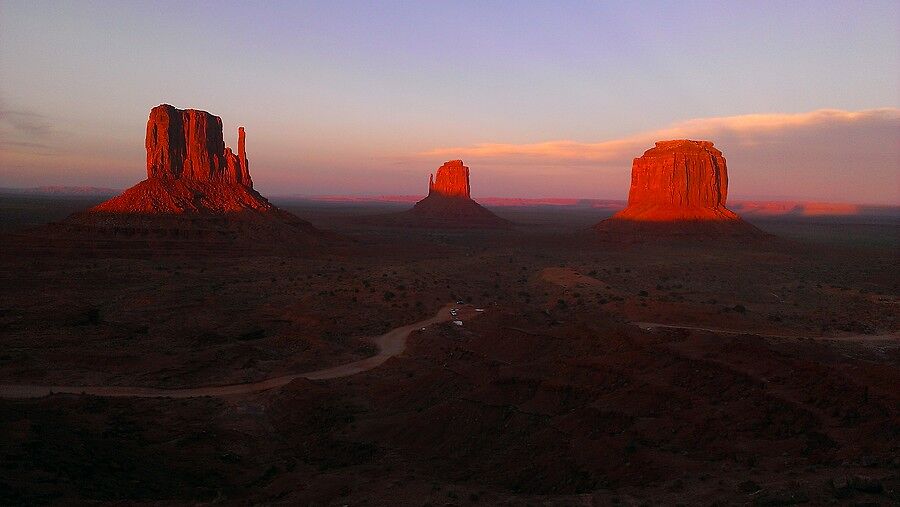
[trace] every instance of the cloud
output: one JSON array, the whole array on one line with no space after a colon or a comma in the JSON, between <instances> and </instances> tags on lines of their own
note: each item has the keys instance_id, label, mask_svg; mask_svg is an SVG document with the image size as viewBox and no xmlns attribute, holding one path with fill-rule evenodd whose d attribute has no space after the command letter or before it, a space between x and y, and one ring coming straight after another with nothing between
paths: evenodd
<instances>
[{"instance_id":1,"label":"cloud","mask_svg":"<svg viewBox=\"0 0 900 507\"><path fill-rule=\"evenodd\" d=\"M743 145L753 145L756 137L781 131L803 128L816 125L842 123L893 122L896 129L900 124L900 109L885 108L854 112L826 109L796 114L755 114L725 117L702 118L683 121L666 128L612 140L591 143L568 140L559 140L522 144L498 143L482 143L467 147L436 148L421 154L425 156L459 156L478 159L511 157L540 159L541 162L556 161L586 161L607 162L635 156L634 147L648 147L658 140L681 138L713 138L723 134L740 138Z\"/></svg>"},{"instance_id":2,"label":"cloud","mask_svg":"<svg viewBox=\"0 0 900 507\"><path fill-rule=\"evenodd\" d=\"M40 114L28 111L5 109L0 109L0 123L1 123L20 133L34 137L45 137L50 134L50 125L46 118Z\"/></svg>"},{"instance_id":3,"label":"cloud","mask_svg":"<svg viewBox=\"0 0 900 507\"><path fill-rule=\"evenodd\" d=\"M48 154L53 151L49 141L53 133L50 122L44 115L28 110L7 108L0 100L0 154L14 152L30 152L38 154Z\"/></svg>"},{"instance_id":4,"label":"cloud","mask_svg":"<svg viewBox=\"0 0 900 507\"><path fill-rule=\"evenodd\" d=\"M659 140L683 138L711 140L727 157L733 195L849 200L856 202L900 203L900 108L882 108L858 111L825 109L802 113L777 113L691 119L664 128L600 142L585 142L562 140L520 144L508 143L482 143L471 146L438 148L419 154L426 157L441 158L464 158L469 166L485 166L487 173L514 173L521 182L552 173L564 174L573 183L552 182L551 188L562 195L611 197L617 195L613 186L625 186L618 194L626 192L631 161ZM522 184L517 187L519 192L535 193ZM585 195L585 189L592 184L593 195Z\"/></svg>"}]
</instances>

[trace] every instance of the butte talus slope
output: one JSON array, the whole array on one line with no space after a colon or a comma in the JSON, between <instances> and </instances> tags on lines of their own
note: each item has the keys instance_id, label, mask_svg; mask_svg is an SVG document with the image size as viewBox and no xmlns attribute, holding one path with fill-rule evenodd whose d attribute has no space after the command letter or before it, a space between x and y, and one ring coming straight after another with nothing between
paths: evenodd
<instances>
[{"instance_id":1,"label":"butte talus slope","mask_svg":"<svg viewBox=\"0 0 900 507\"><path fill-rule=\"evenodd\" d=\"M728 181L726 162L721 152L710 141L672 140L657 142L655 146L633 161L632 176L627 207L610 218L593 226L596 231L615 235L652 234L667 235L758 236L762 233L725 206L727 197Z\"/></svg>"},{"instance_id":2,"label":"butte talus slope","mask_svg":"<svg viewBox=\"0 0 900 507\"><path fill-rule=\"evenodd\" d=\"M238 131L238 153L225 146L221 118L204 111L189 109L182 110L165 104L151 109L146 130L147 178L119 195L83 212L74 214L56 228L58 232L80 232L92 237L141 240L154 243L193 240L211 241L224 244L233 243L245 246L262 246L283 242L287 244L307 243L322 235L314 226L273 205L253 188L246 151L246 134L242 126Z\"/></svg>"},{"instance_id":3,"label":"butte talus slope","mask_svg":"<svg viewBox=\"0 0 900 507\"><path fill-rule=\"evenodd\" d=\"M452 160L444 163L430 178L428 196L416 203L412 209L399 215L401 225L442 228L506 228L511 226L510 222L499 217L470 198L469 168L460 160Z\"/></svg>"}]
</instances>

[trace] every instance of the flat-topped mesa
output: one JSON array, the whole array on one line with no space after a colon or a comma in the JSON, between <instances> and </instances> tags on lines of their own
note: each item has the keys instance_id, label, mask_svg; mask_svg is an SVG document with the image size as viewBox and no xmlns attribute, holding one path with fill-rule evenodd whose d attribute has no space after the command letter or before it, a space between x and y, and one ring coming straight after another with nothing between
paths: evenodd
<instances>
[{"instance_id":1,"label":"flat-topped mesa","mask_svg":"<svg viewBox=\"0 0 900 507\"><path fill-rule=\"evenodd\" d=\"M429 187L429 196L435 194L450 197L455 197L470 198L469 168L463 164L463 160L452 160L444 163L434 174L430 176Z\"/></svg>"},{"instance_id":2,"label":"flat-topped mesa","mask_svg":"<svg viewBox=\"0 0 900 507\"><path fill-rule=\"evenodd\" d=\"M623 237L639 236L645 238L669 236L697 237L708 236L720 237L729 236L739 237L760 236L761 232L726 207L728 180L725 158L712 142L681 139L655 142L655 146L633 161L631 183L627 207L611 217L595 225L594 230L617 234Z\"/></svg>"},{"instance_id":3,"label":"flat-topped mesa","mask_svg":"<svg viewBox=\"0 0 900 507\"><path fill-rule=\"evenodd\" d=\"M238 133L238 153L234 154L231 149L225 146L221 118L204 111L192 109L179 109L165 103L153 108L148 119L145 143L147 152L147 179L186 179L198 181L238 183L252 188L245 148L245 128L240 127Z\"/></svg>"},{"instance_id":4,"label":"flat-topped mesa","mask_svg":"<svg viewBox=\"0 0 900 507\"><path fill-rule=\"evenodd\" d=\"M627 207L614 215L611 219L654 222L692 221L736 221L740 218L725 206L728 182L726 162L720 151L710 141L673 140L657 142L655 146L633 161L631 185Z\"/></svg>"},{"instance_id":5,"label":"flat-topped mesa","mask_svg":"<svg viewBox=\"0 0 900 507\"><path fill-rule=\"evenodd\" d=\"M708 208L724 207L726 202L728 179L725 159L711 141L672 140L656 142L655 146L633 161L632 178L628 202L629 207L650 205L660 207L693 208L699 207Z\"/></svg>"}]
</instances>

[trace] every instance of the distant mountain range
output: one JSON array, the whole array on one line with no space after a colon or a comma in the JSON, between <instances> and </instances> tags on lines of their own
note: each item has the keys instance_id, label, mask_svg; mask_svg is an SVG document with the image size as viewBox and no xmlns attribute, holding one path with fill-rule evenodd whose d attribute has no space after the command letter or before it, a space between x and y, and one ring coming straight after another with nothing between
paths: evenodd
<instances>
[{"instance_id":1,"label":"distant mountain range","mask_svg":"<svg viewBox=\"0 0 900 507\"><path fill-rule=\"evenodd\" d=\"M0 187L0 193L9 194L17 194L43 196L83 196L87 197L94 196L111 196L120 193L122 189L115 189L102 187L84 186L39 186L41 187L21 188L10 188Z\"/></svg>"}]
</instances>

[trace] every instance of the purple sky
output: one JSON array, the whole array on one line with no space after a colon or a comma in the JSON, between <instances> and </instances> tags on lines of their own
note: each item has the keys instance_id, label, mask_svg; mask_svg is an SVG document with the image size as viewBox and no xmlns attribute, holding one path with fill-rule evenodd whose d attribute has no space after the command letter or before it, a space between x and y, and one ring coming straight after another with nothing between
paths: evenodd
<instances>
[{"instance_id":1,"label":"purple sky","mask_svg":"<svg viewBox=\"0 0 900 507\"><path fill-rule=\"evenodd\" d=\"M423 194L429 174L446 159L462 157L471 168L474 196L625 198L632 160L662 136L706 138L715 142L729 160L730 196L900 204L900 9L897 2L426 2L170 2L4 2L0 3L0 186L75 185L126 187L145 177L143 139L148 109L160 103L204 109L224 118L227 144L234 145L237 125L246 125L253 180L264 194Z\"/></svg>"}]
</instances>

